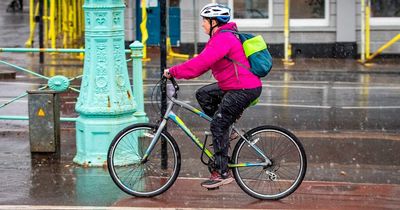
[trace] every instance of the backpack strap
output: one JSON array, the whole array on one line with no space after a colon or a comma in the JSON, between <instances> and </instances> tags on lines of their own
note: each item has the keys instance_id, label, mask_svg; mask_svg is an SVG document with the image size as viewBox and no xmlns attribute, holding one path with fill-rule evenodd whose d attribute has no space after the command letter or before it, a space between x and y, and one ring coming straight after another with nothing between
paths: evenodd
<instances>
[{"instance_id":1,"label":"backpack strap","mask_svg":"<svg viewBox=\"0 0 400 210\"><path fill-rule=\"evenodd\" d=\"M250 71L250 68L249 68L243 64L233 59L232 59L226 55L223 57L234 64L235 74L238 80L239 80L237 66L235 65L238 65ZM228 32L232 33L237 36L239 35L239 32L235 30L221 30L221 32Z\"/></svg>"},{"instance_id":2,"label":"backpack strap","mask_svg":"<svg viewBox=\"0 0 400 210\"><path fill-rule=\"evenodd\" d=\"M224 58L246 69L250 70L250 68L249 68L243 64L235 60L234 60L227 56L224 56ZM221 32L230 32L234 34L235 35L239 35L240 33L238 31L234 30L230 30L224 29L226 30L221 30Z\"/></svg>"},{"instance_id":3,"label":"backpack strap","mask_svg":"<svg viewBox=\"0 0 400 210\"><path fill-rule=\"evenodd\" d=\"M239 33L238 31L225 29L220 31L223 32L230 32L236 35L240 34Z\"/></svg>"},{"instance_id":4,"label":"backpack strap","mask_svg":"<svg viewBox=\"0 0 400 210\"><path fill-rule=\"evenodd\" d=\"M224 56L224 58L232 62L234 66L236 78L239 80L237 67L236 64L239 63L235 61L227 56Z\"/></svg>"},{"instance_id":5,"label":"backpack strap","mask_svg":"<svg viewBox=\"0 0 400 210\"><path fill-rule=\"evenodd\" d=\"M224 57L224 58L234 63L235 64L236 64L248 70L252 70L243 64L242 63L230 58L231 57L225 56Z\"/></svg>"},{"instance_id":6,"label":"backpack strap","mask_svg":"<svg viewBox=\"0 0 400 210\"><path fill-rule=\"evenodd\" d=\"M238 65L250 71L252 70L243 64L235 60L234 60L227 56L224 56L224 58L233 63L235 71L236 78L240 81L238 74L237 65Z\"/></svg>"}]
</instances>

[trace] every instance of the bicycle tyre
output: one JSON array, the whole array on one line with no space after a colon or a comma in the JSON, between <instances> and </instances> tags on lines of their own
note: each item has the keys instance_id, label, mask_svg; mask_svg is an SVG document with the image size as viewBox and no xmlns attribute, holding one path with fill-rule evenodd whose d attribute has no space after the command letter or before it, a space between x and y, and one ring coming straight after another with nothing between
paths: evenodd
<instances>
[{"instance_id":1,"label":"bicycle tyre","mask_svg":"<svg viewBox=\"0 0 400 210\"><path fill-rule=\"evenodd\" d=\"M235 179L241 189L254 198L268 200L279 200L291 194L299 187L303 180L306 172L307 162L304 149L297 137L286 129L274 126L265 125L257 127L249 131L245 135L246 138L255 143L272 162L272 165L266 167L262 166L236 167L232 168ZM241 138L236 145L233 151L232 160L234 164L246 162L264 162L263 158L256 154L255 150L242 138ZM293 170L288 167L298 164ZM251 172L255 172L256 176L249 175ZM292 155L287 157L282 157L285 155ZM273 191L277 188L277 193ZM289 152L293 150L295 152Z\"/></svg>"},{"instance_id":2,"label":"bicycle tyre","mask_svg":"<svg viewBox=\"0 0 400 210\"><path fill-rule=\"evenodd\" d=\"M158 127L159 126L147 123L141 123L129 126L118 133L113 140L109 148L107 158L108 167L110 175L115 184L123 191L128 194L138 197L152 197L161 194L170 188L177 178L179 174L181 162L180 152L178 146L172 136L166 130L162 131L160 137L162 136L166 141L160 140L157 142L145 163L140 162L148 146ZM167 169L162 169L162 159L161 146L164 141L167 148Z\"/></svg>"}]
</instances>

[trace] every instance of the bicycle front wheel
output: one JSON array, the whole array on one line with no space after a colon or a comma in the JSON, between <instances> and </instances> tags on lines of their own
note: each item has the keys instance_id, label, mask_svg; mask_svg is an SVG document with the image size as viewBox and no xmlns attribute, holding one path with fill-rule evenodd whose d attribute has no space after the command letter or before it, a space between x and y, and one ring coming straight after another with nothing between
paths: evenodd
<instances>
[{"instance_id":1,"label":"bicycle front wheel","mask_svg":"<svg viewBox=\"0 0 400 210\"><path fill-rule=\"evenodd\" d=\"M112 142L109 149L107 159L109 172L113 180L120 189L131 195L139 197L150 197L158 195L169 189L175 181L178 176L181 162L179 149L175 141L171 135L165 131L162 132L147 160L148 161L142 161L145 153L155 135L158 127L155 125L144 123L130 126L118 133Z\"/></svg>"},{"instance_id":2,"label":"bicycle front wheel","mask_svg":"<svg viewBox=\"0 0 400 210\"><path fill-rule=\"evenodd\" d=\"M250 143L241 138L236 145L233 151L233 162L242 166L233 168L233 173L238 184L246 193L258 199L277 200L286 197L295 191L300 185L305 176L307 163L304 149L302 145L295 135L285 129L273 126L261 126L248 131L245 135ZM272 164L267 166L259 165L266 161L260 153L262 153L271 160Z\"/></svg>"}]
</instances>

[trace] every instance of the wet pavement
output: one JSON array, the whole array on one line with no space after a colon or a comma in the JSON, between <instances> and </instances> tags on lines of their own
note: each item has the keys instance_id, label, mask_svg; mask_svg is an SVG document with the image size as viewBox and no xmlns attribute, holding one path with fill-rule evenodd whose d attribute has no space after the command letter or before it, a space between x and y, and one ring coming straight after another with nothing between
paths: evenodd
<instances>
[{"instance_id":1,"label":"wet pavement","mask_svg":"<svg viewBox=\"0 0 400 210\"><path fill-rule=\"evenodd\" d=\"M0 195L0 209L7 206L14 210L15 205L27 205L36 207L45 206L67 206L95 206L130 207L196 208L273 209L397 209L400 205L400 184L383 184L354 181L335 181L329 180L329 176L323 176L330 172L332 176L343 177L361 176L359 174L368 174L368 170L374 170L378 172L375 176L385 176L383 168L368 168L362 165L357 169L357 167L323 164L325 168L323 173L316 171L315 167L311 165L305 180L298 190L290 196L279 201L261 201L253 198L244 193L235 183L214 191L207 191L199 185L207 175L207 168L197 169L193 167L194 162L188 158L189 153L183 152L183 161L181 173L177 181L168 191L161 195L153 198L138 198L132 197L120 191L112 181L106 168L88 168L76 165L71 162L74 152L74 129L63 129L62 136L62 156L60 162L50 162L45 157L30 159L28 138L25 132L3 132L1 140L0 157L1 161L0 168L1 184ZM318 174L322 177L316 178L312 173ZM200 166L198 159L195 166ZM398 177L399 171L393 175ZM313 177L319 181L312 181Z\"/></svg>"},{"instance_id":2,"label":"wet pavement","mask_svg":"<svg viewBox=\"0 0 400 210\"><path fill-rule=\"evenodd\" d=\"M270 75L263 80L263 92L258 105L247 110L239 123L239 127L246 129L262 124L270 124L284 127L295 133L304 144L309 164L304 182L294 194L280 201L260 201L252 198L240 190L236 183L225 187L217 191L206 191L198 184L209 175L207 169L199 160L200 152L195 150L188 138L173 125L169 126L169 131L173 132L181 149L183 160L179 179L169 191L155 198L146 199L130 197L118 189L109 176L106 168L88 168L76 165L71 161L76 153L74 123L62 123L61 142L62 159L57 162L49 162L46 157L32 158L29 151L28 122L0 120L0 209L14 209L18 207L9 205L46 206L90 206L114 206L180 208L233 208L268 209L400 209L400 112L400 59L379 59L369 66L360 65L355 60L345 59L295 59L296 64L288 67L283 66L280 60L276 58L274 68ZM38 54L0 53L0 59L51 76L58 74L74 77L82 74L82 61L75 55L47 55L45 65L38 65ZM11 14L0 12L0 26L4 26L0 33L0 47L23 47L26 37L14 38L13 34L27 34L27 12ZM30 89L35 89L48 82L17 71L15 79L1 78L0 83L0 105ZM148 53L152 60L144 64L144 78L145 110L152 122L158 119L158 110L152 104L152 92L160 74L157 48L151 48ZM192 81L180 81L181 86L180 99L197 106L193 93L200 87L213 81L210 75L206 74ZM202 139L208 127L207 123L199 121L186 111L178 109L174 112L181 116L187 125ZM74 110L77 94L71 91L61 94L61 117L77 117ZM27 97L0 109L0 115L27 115ZM0 64L0 74L6 74L14 69ZM167 62L169 66L183 61L171 59ZM80 80L75 80L72 85L79 88ZM4 6L6 1L0 1L0 11Z\"/></svg>"}]
</instances>

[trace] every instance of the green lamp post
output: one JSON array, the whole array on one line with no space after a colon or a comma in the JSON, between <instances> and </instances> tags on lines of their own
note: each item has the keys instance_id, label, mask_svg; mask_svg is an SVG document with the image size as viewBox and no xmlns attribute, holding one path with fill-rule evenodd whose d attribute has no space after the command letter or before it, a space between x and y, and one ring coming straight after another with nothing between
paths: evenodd
<instances>
[{"instance_id":1,"label":"green lamp post","mask_svg":"<svg viewBox=\"0 0 400 210\"><path fill-rule=\"evenodd\" d=\"M79 97L75 109L81 115L77 118L76 125L76 141L77 153L74 159L75 163L92 166L100 166L106 163L106 159L108 148L114 136L122 129L129 125L137 122L136 118L133 114L136 108L136 104L133 98L129 80L124 49L124 12L125 6L122 0L85 0L84 6L85 20L85 51L84 72Z\"/></svg>"}]
</instances>

